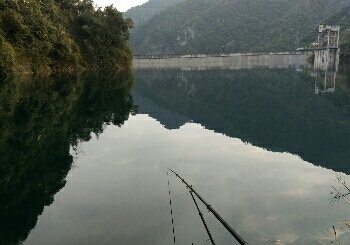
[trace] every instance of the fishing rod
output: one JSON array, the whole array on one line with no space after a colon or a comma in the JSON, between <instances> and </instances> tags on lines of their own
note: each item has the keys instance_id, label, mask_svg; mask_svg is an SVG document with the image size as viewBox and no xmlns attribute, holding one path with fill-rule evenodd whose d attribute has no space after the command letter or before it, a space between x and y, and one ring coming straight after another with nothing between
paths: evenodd
<instances>
[{"instance_id":1,"label":"fishing rod","mask_svg":"<svg viewBox=\"0 0 350 245\"><path fill-rule=\"evenodd\" d=\"M204 226L211 242L213 244L211 245L216 245L211 233L206 223L203 215L202 212L201 212L197 202L193 193L190 189L189 191L191 196L193 200L198 212Z\"/></svg>"},{"instance_id":2,"label":"fishing rod","mask_svg":"<svg viewBox=\"0 0 350 245\"><path fill-rule=\"evenodd\" d=\"M239 244L243 245L247 245L248 243L231 227L217 212L217 211L212 208L212 206L207 203L192 187L192 185L188 184L181 176L171 169L168 170L170 171L183 182L190 191L195 194L198 198L206 207L216 218L226 229L236 240Z\"/></svg>"}]
</instances>

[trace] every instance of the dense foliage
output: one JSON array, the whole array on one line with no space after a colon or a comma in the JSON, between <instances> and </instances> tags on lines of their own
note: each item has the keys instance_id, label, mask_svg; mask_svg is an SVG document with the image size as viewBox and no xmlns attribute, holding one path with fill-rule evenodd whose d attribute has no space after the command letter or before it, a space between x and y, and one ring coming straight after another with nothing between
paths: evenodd
<instances>
[{"instance_id":1,"label":"dense foliage","mask_svg":"<svg viewBox=\"0 0 350 245\"><path fill-rule=\"evenodd\" d=\"M103 68L113 69L128 66L131 59L131 53L127 44L132 23L130 19L124 19L121 13L111 6L104 9L96 9L91 0L0 0L0 74L8 73L12 71L18 71L24 73L62 71L70 71L82 68L94 69Z\"/></svg>"},{"instance_id":2,"label":"dense foliage","mask_svg":"<svg viewBox=\"0 0 350 245\"><path fill-rule=\"evenodd\" d=\"M316 30L319 24L350 4L348 0L254 0L250 1L242 0L189 0L166 9L146 23L132 35L132 45L136 54L175 53L179 54L188 53L207 53L234 52L292 50L306 45L304 37Z\"/></svg>"},{"instance_id":3,"label":"dense foliage","mask_svg":"<svg viewBox=\"0 0 350 245\"><path fill-rule=\"evenodd\" d=\"M129 72L119 72L114 76L87 76L79 77L63 75L47 79L21 80L3 80L0 86L0 205L0 244L18 244L25 239L31 230L35 227L38 217L43 211L45 206L51 204L55 195L65 184L65 178L73 163L72 149L75 149L79 142L90 140L93 134L98 135L102 133L106 124L121 125L127 120L134 107L131 95L132 76Z\"/></svg>"}]
</instances>

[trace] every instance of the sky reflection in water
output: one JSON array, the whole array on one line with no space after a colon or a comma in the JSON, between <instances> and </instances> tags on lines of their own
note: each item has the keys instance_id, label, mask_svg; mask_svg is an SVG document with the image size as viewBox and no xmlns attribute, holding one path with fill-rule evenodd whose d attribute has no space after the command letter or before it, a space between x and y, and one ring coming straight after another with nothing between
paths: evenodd
<instances>
[{"instance_id":1,"label":"sky reflection in water","mask_svg":"<svg viewBox=\"0 0 350 245\"><path fill-rule=\"evenodd\" d=\"M166 181L166 168L171 167L182 173L216 209L254 245L270 240L281 240L288 244L310 244L332 225L344 220L348 217L348 206L341 204L329 208L330 187L333 183L335 172L302 161L299 157L286 153L274 153L244 143L238 139L232 139L205 129L199 125L189 123L177 130L170 131L163 128L158 122L146 115L139 115L130 119L123 128L108 127L101 136L81 145L75 167L69 174L67 186L55 198L54 204L44 210L44 214L39 220L36 230L32 232L26 243L31 244L45 243L49 239L53 244L86 242L90 244L96 243L141 244L171 244L171 230ZM189 195L183 186L175 178L171 178L175 219L175 226L178 244L203 244L206 237ZM204 212L218 244L227 244L229 237L219 224L208 213Z\"/></svg>"}]
</instances>

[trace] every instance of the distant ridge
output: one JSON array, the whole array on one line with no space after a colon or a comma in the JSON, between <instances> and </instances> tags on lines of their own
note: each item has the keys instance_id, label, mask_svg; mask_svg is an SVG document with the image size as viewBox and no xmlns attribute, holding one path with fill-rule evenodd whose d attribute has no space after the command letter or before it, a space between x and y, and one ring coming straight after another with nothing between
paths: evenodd
<instances>
[{"instance_id":1,"label":"distant ridge","mask_svg":"<svg viewBox=\"0 0 350 245\"><path fill-rule=\"evenodd\" d=\"M334 25L340 25L341 29L340 43L341 45L341 58L344 62L349 63L350 63L350 6L348 7L343 9L339 12L327 20L326 23L328 23Z\"/></svg>"},{"instance_id":2,"label":"distant ridge","mask_svg":"<svg viewBox=\"0 0 350 245\"><path fill-rule=\"evenodd\" d=\"M335 15L344 8L350 5L349 0L253 0L249 1L243 0L187 0L169 6L156 14L142 25L142 29L137 27L131 37L131 41L134 53L139 55L152 54L218 53L225 52L273 51L292 50L307 44L306 37L315 30L319 24ZM139 6L138 11L145 10L147 6ZM136 23L140 23L136 18Z\"/></svg>"},{"instance_id":3,"label":"distant ridge","mask_svg":"<svg viewBox=\"0 0 350 245\"><path fill-rule=\"evenodd\" d=\"M133 19L135 28L137 28L141 26L150 20L155 16L163 11L169 7L181 2L186 1L184 0L151 0L139 6L134 7L125 12L124 14L126 17L130 17Z\"/></svg>"}]
</instances>

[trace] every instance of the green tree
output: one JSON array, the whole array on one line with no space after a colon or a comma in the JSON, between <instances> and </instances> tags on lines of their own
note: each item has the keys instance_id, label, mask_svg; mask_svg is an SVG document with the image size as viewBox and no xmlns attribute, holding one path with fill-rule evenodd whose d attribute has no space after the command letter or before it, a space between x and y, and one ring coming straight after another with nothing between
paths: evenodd
<instances>
[{"instance_id":1,"label":"green tree","mask_svg":"<svg viewBox=\"0 0 350 245\"><path fill-rule=\"evenodd\" d=\"M47 73L51 72L74 71L80 68L91 69L116 69L130 66L131 52L128 46L129 30L132 26L130 19L124 19L121 13L111 6L104 9L95 9L91 0L21 0L0 0L0 34L5 43L9 43L13 48L14 54L12 63L6 62L11 66L9 70L16 70L27 73L36 72L42 72ZM5 74L4 64L1 72ZM3 52L9 52L7 47Z\"/></svg>"}]
</instances>

